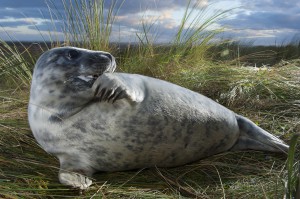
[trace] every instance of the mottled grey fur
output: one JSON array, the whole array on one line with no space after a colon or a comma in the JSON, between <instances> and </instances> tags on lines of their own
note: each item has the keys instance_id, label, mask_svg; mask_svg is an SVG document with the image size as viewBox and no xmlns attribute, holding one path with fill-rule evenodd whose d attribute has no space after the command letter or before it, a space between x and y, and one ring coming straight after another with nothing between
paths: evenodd
<instances>
[{"instance_id":1,"label":"mottled grey fur","mask_svg":"<svg viewBox=\"0 0 300 199\"><path fill-rule=\"evenodd\" d=\"M150 167L173 167L196 161L202 158L226 151L247 149L264 150L276 152L286 152L289 148L282 141L263 130L247 119L238 115L210 99L202 95L176 85L160 80L140 75L120 73L105 73L115 71L115 62L113 57L107 53L68 47L53 49L43 54L39 59L35 67L32 83L29 107L29 122L35 138L46 151L55 155L59 158L61 166L59 178L62 183L83 189L87 188L92 182L87 176L91 176L95 171L116 171ZM96 80L83 80L77 76L94 74L101 75ZM70 58L69 50L76 50L80 55Z\"/></svg>"}]
</instances>

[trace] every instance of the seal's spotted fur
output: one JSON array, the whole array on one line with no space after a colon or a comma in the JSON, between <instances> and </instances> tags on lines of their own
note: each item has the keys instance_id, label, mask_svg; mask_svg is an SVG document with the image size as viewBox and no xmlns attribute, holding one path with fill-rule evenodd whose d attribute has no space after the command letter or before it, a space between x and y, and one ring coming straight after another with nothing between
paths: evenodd
<instances>
[{"instance_id":1,"label":"seal's spotted fur","mask_svg":"<svg viewBox=\"0 0 300 199\"><path fill-rule=\"evenodd\" d=\"M120 73L105 73L115 71L115 62L113 56L105 52L91 51L70 47L53 49L43 54L39 59L35 67L32 83L29 107L29 122L35 138L46 151L55 155L59 158L61 168L59 174L59 178L62 183L83 189L87 188L92 182L85 176L90 176L96 171L115 171L149 167L172 167L182 165L215 154L230 150L254 149L278 152L287 151L288 147L282 141L263 130L247 119L238 115L208 98L202 95L165 81L139 75Z\"/></svg>"}]
</instances>

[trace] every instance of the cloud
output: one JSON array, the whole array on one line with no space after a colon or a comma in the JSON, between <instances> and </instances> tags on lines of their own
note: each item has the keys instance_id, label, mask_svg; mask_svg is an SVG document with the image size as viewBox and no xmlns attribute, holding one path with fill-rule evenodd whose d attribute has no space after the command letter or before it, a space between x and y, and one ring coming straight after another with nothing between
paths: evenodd
<instances>
[{"instance_id":1,"label":"cloud","mask_svg":"<svg viewBox=\"0 0 300 199\"><path fill-rule=\"evenodd\" d=\"M113 27L113 31L111 32L115 35L119 35L114 37L117 42L116 38L124 42L137 42L136 34L141 35L145 32L147 33L149 37L150 37L157 42L168 42L174 35L176 30L178 29L179 25L172 16L173 10L165 10L167 11L155 12L147 11L144 16L141 14L137 16L137 14L131 14L117 17L116 22Z\"/></svg>"},{"instance_id":2,"label":"cloud","mask_svg":"<svg viewBox=\"0 0 300 199\"><path fill-rule=\"evenodd\" d=\"M9 21L11 20L6 21L2 19L0 19L0 23L2 27L17 27L23 25L25 24L23 23L27 23L26 22L22 20L18 21L17 20L15 21Z\"/></svg>"},{"instance_id":3,"label":"cloud","mask_svg":"<svg viewBox=\"0 0 300 199\"><path fill-rule=\"evenodd\" d=\"M235 17L222 21L222 24L236 28L242 29L244 28L257 30L270 29L278 29L283 28L296 29L300 29L300 4L299 0L291 0L287 1L277 0L243 0L243 5L239 11L239 12L235 13Z\"/></svg>"},{"instance_id":4,"label":"cloud","mask_svg":"<svg viewBox=\"0 0 300 199\"><path fill-rule=\"evenodd\" d=\"M230 35L232 38L244 40L251 39L257 44L270 44L274 45L277 41L289 41L299 32L300 28L300 4L299 0L291 0L287 1L277 0L243 0L243 5L239 11L235 13L233 17L226 19L221 21L220 24L228 28L226 31L225 35Z\"/></svg>"},{"instance_id":5,"label":"cloud","mask_svg":"<svg viewBox=\"0 0 300 199\"><path fill-rule=\"evenodd\" d=\"M0 24L14 24L31 25L40 25L46 22L51 22L50 20L46 19L38 18L34 18L30 17L30 18L25 17L21 18L7 17L0 19ZM19 25L15 25L13 26L17 26Z\"/></svg>"},{"instance_id":6,"label":"cloud","mask_svg":"<svg viewBox=\"0 0 300 199\"><path fill-rule=\"evenodd\" d=\"M246 28L250 28L255 30L274 29L279 29L284 28L295 29L300 30L300 14L296 15L292 15L289 13L277 13L266 11L253 11L255 12L242 13L238 14L237 18L227 20L223 20L221 23L225 25L241 29Z\"/></svg>"},{"instance_id":7,"label":"cloud","mask_svg":"<svg viewBox=\"0 0 300 199\"><path fill-rule=\"evenodd\" d=\"M0 19L11 18L13 18L12 17L16 19L21 18L27 18L25 17L32 18L40 18L51 19L51 17L48 8L38 8L34 7L28 8L1 8L0 6ZM0 23L1 25L1 21Z\"/></svg>"},{"instance_id":8,"label":"cloud","mask_svg":"<svg viewBox=\"0 0 300 199\"><path fill-rule=\"evenodd\" d=\"M124 1L121 0L117 0L116 7L117 8L119 8L119 15L135 14L143 12L147 11L145 10L152 11L158 11L178 9L185 9L188 4L188 0L138 0L140 1L134 0L125 0L123 4L122 2ZM208 0L191 0L191 5L196 5L200 8L210 5ZM104 6L108 9L109 8L111 4L109 3ZM214 0L210 0L210 2L216 1Z\"/></svg>"},{"instance_id":9,"label":"cloud","mask_svg":"<svg viewBox=\"0 0 300 199\"><path fill-rule=\"evenodd\" d=\"M224 33L220 34L222 38L228 38L234 41L240 41L245 43L249 42L254 44L257 45L269 45L284 44L292 42L294 40L298 42L300 38L299 31L291 29L270 30L266 30L242 29L226 29Z\"/></svg>"},{"instance_id":10,"label":"cloud","mask_svg":"<svg viewBox=\"0 0 300 199\"><path fill-rule=\"evenodd\" d=\"M260 11L282 12L285 12L293 10L297 12L298 11L299 13L300 2L297 0L290 0L286 1L280 0L243 0L244 3L243 4L245 9Z\"/></svg>"},{"instance_id":11,"label":"cloud","mask_svg":"<svg viewBox=\"0 0 300 199\"><path fill-rule=\"evenodd\" d=\"M215 27L221 27L219 25L227 27L225 35L232 38L249 39L257 40L257 43L270 43L276 40L288 40L300 31L300 0L294 0L284 1L280 0L192 0L192 3L198 3L198 9L208 6L210 9L209 14L219 9L224 10L240 5L243 6L228 18L218 22ZM116 41L123 37L123 41L130 41L137 34L142 31L142 26L141 22L153 28L149 33L154 37L158 34L157 41L168 41L175 33L178 28L183 12L187 5L188 0L125 0L122 5L123 0L117 0L116 8L120 8L116 20L113 26L112 38ZM33 35L33 32L28 33L25 31L36 31L37 35L36 27L41 31L47 31L51 29L52 23L47 4L44 2L48 2L54 12L58 11L63 14L63 5L61 0L33 0L29 1L19 0L1 0L0 9L0 25L13 33L14 31L21 37L23 31L23 38L27 39L28 35ZM106 0L105 9L110 7L112 1ZM59 33L59 27L62 23L58 21L54 21ZM76 0L64 0L73 2ZM22 31L18 31L18 26Z\"/></svg>"},{"instance_id":12,"label":"cloud","mask_svg":"<svg viewBox=\"0 0 300 199\"><path fill-rule=\"evenodd\" d=\"M150 30L149 35L160 35L158 39L160 41L166 41L175 34L174 32L178 27L180 20L176 19L180 13L177 11L182 10L186 7L188 1L184 0L138 0L140 1L132 0L125 0L121 6L122 0L117 0L116 8L119 8L118 16L116 18L116 22L113 26L113 37L116 42L121 37L126 38L122 40L128 41L131 40L137 33L142 31L142 22L148 26L153 26L153 29ZM23 32L26 38L34 33L39 34L36 28L41 31L48 31L51 26L51 16L49 13L48 4L55 15L58 12L63 13L63 6L62 1L50 0L43 1L43 0L26 1L20 0L1 0L0 11L0 25L13 34L20 36ZM200 8L207 5L208 1L206 0L192 0L193 3L198 2ZM106 0L104 7L108 10L112 1ZM62 24L56 21L55 23L58 28ZM66 2L73 2L76 0L63 0ZM27 31L32 31L28 35ZM18 31L18 27L22 32Z\"/></svg>"},{"instance_id":13,"label":"cloud","mask_svg":"<svg viewBox=\"0 0 300 199\"><path fill-rule=\"evenodd\" d=\"M169 9L173 9L179 7L185 6L187 1L183 0L162 0L164 1L158 0L138 0L140 1L132 0L125 0L125 1L122 5L122 1L119 0L117 4L116 5L117 8L120 8L119 13L121 15L130 14L134 14L138 13L143 12L146 10L158 11L163 10L167 8ZM110 7L107 4L106 8Z\"/></svg>"},{"instance_id":14,"label":"cloud","mask_svg":"<svg viewBox=\"0 0 300 199\"><path fill-rule=\"evenodd\" d=\"M13 28L23 27L26 26L30 29L36 30L39 31L52 31L54 25L57 29L61 29L59 28L62 24L61 21L42 18L35 18L29 17L31 18L26 17L20 18L8 17L4 17L6 18L0 18L0 23L2 27L6 29Z\"/></svg>"},{"instance_id":15,"label":"cloud","mask_svg":"<svg viewBox=\"0 0 300 199\"><path fill-rule=\"evenodd\" d=\"M117 30L123 32L120 34L119 32L119 38L124 35L123 40L131 41L133 36L137 35L143 35L143 23L146 31L150 28L149 32L146 33L157 42L170 42L174 37L180 27L180 24L185 10L187 5L188 5L188 1L176 0L163 0L165 1L157 0L143 0L139 1L131 0L126 0L119 13L116 19L115 27L113 33ZM196 6L193 13L193 16L202 11L199 10L202 9L210 3L206 0L192 0L190 7ZM209 12L205 12L202 16L203 22L213 13ZM190 28L189 23L186 23L186 28ZM143 4L145 9L143 11L141 4ZM128 33L132 36L126 37ZM130 26L130 29L126 28ZM129 31L126 34L125 31Z\"/></svg>"},{"instance_id":16,"label":"cloud","mask_svg":"<svg viewBox=\"0 0 300 199\"><path fill-rule=\"evenodd\" d=\"M46 7L45 1L41 0L32 0L28 1L20 0L1 0L1 7L14 8L27 8L38 7L36 8ZM58 0L57 2L59 2Z\"/></svg>"},{"instance_id":17,"label":"cloud","mask_svg":"<svg viewBox=\"0 0 300 199\"><path fill-rule=\"evenodd\" d=\"M4 40L9 40L14 39L12 40L27 41L39 41L50 40L49 32L47 31L42 31L44 30L37 31L37 30L25 25L21 25L23 26L11 27L6 27L4 31L3 29L1 30L0 28L0 38ZM63 33L54 31L51 31L52 36L55 36L61 40L63 40L64 36ZM24 32L26 35L26 37L24 37Z\"/></svg>"}]
</instances>

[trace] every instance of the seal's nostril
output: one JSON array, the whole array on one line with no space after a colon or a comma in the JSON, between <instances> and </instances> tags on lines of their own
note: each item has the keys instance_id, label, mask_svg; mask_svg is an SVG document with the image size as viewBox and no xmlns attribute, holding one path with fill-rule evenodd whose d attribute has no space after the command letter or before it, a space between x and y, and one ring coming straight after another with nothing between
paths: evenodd
<instances>
[{"instance_id":1,"label":"seal's nostril","mask_svg":"<svg viewBox=\"0 0 300 199\"><path fill-rule=\"evenodd\" d=\"M103 54L111 60L109 61L113 61L113 56L111 54L107 53Z\"/></svg>"}]
</instances>

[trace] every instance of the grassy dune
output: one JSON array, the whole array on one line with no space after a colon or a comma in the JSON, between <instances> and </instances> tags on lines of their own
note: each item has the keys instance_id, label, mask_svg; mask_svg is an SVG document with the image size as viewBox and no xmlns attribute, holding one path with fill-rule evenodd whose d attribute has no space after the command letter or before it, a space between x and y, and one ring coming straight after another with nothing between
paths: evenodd
<instances>
[{"instance_id":1,"label":"grassy dune","mask_svg":"<svg viewBox=\"0 0 300 199\"><path fill-rule=\"evenodd\" d=\"M53 41L51 45L39 44L9 43L2 41L0 47L0 114L0 198L197 198L283 198L283 196L290 198L295 195L299 163L298 148L289 154L289 165L285 155L253 151L229 152L213 156L185 166L167 169L155 168L124 172L100 173L94 176L94 185L89 189L81 193L60 184L57 177L59 164L56 158L42 150L33 137L27 122L27 108L31 75L32 69L38 55L51 46L61 45L59 41ZM139 44L117 50L116 46L108 42L112 24L117 8L112 6L108 17L104 16L104 12L96 12L95 8L101 9L102 1L97 5L87 5L80 11L75 3L72 7L66 7L67 18L66 24L74 24L65 28L66 39L65 43L86 48L111 51L117 58L118 71L143 74L167 80L206 95L238 113L248 117L263 128L278 136L289 143L293 135L300 132L300 56L298 43L271 47L263 47L247 46L229 42L211 43L212 40L221 30L206 31L208 27L224 17L227 12L221 12L209 17L204 24L200 23L201 14L195 16L190 30L182 29L191 19L187 18L195 11L194 5L187 5L186 13L176 36L169 45L162 46L151 42L150 35L146 24L141 23L141 32L138 38ZM82 31L94 39L83 41L83 38L76 38L75 31ZM95 20L103 26L89 30ZM269 67L254 68L255 64Z\"/></svg>"}]
</instances>

